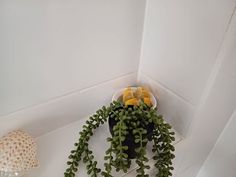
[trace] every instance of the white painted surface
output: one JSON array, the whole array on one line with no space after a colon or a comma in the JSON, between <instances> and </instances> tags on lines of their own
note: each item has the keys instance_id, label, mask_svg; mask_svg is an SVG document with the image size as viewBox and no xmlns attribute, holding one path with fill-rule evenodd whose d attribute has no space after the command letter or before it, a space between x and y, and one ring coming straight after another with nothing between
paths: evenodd
<instances>
[{"instance_id":1,"label":"white painted surface","mask_svg":"<svg viewBox=\"0 0 236 177\"><path fill-rule=\"evenodd\" d=\"M125 87L134 85L136 82L136 73L131 74L123 76L95 86L84 90L78 91L72 93L46 103L32 107L28 109L17 112L4 117L0 120L0 136L9 131L20 128L27 130L31 134L36 137L58 128L66 125L81 118L91 114L95 112L99 108L103 105L109 104L111 100L113 93L118 90Z\"/></svg>"},{"instance_id":2,"label":"white painted surface","mask_svg":"<svg viewBox=\"0 0 236 177\"><path fill-rule=\"evenodd\" d=\"M236 107L236 72L235 68L236 64L236 12L233 17L224 41L219 54L218 53L217 61L207 85L202 98L201 103L197 109L195 114L187 137L184 142L186 142L182 149L182 155L183 157L180 168L179 167L178 177L192 177L196 176L203 163L207 157L230 118ZM232 139L234 136L232 134Z\"/></svg>"},{"instance_id":3,"label":"white painted surface","mask_svg":"<svg viewBox=\"0 0 236 177\"><path fill-rule=\"evenodd\" d=\"M0 5L0 94L0 115L6 114L33 105L41 103L71 92L80 90L123 75L137 71L138 65L142 31L145 0L121 0L117 1L101 0L44 0L40 1L22 0L1 0Z\"/></svg>"},{"instance_id":4,"label":"white painted surface","mask_svg":"<svg viewBox=\"0 0 236 177\"><path fill-rule=\"evenodd\" d=\"M74 144L79 137L79 133L82 129L83 124L87 120L87 116L86 118L81 119L76 122L39 137L36 139L38 146L38 157L41 165L38 169L34 169L30 172L29 176L34 177L63 177L64 172L67 166L66 163L71 150L74 148ZM94 134L89 142L90 147L94 154L95 158L98 162L98 167L103 169L103 165L104 161L103 159L105 152L108 147L108 143L106 142L106 138L110 136L107 123L96 129ZM86 168L84 164L80 162L80 167L77 176L80 177L87 177ZM125 174L121 172L118 173L114 171L113 172L114 177L120 177ZM176 140L175 144L180 141L180 136L176 133ZM149 157L151 157L151 149L152 145L149 142ZM129 171L138 167L133 163ZM152 165L151 161L149 165Z\"/></svg>"},{"instance_id":5,"label":"white painted surface","mask_svg":"<svg viewBox=\"0 0 236 177\"><path fill-rule=\"evenodd\" d=\"M4 114L34 104L42 103L0 118L0 135L15 128L24 128L35 136L39 136L47 132L58 128L92 113L100 106L109 102L114 91L126 86L135 84L138 65L139 50L143 18L144 0L124 0L113 2L105 0L93 1L72 0L66 1L17 1L0 1L0 19L3 26L0 30L0 77L1 81L0 104L0 113ZM195 177L207 156L230 117L236 106L236 59L236 17L233 17L229 30L224 34L236 3L236 0L198 1L173 1L149 0L148 2L142 47L142 53L139 68L138 82L150 86L154 93L160 100L160 111L167 119L186 139L178 144L176 164L174 177ZM62 153L70 150L76 137L75 132L82 121L69 125L69 129L63 128L42 136L38 138L39 148L39 155L42 162L42 167L34 172L32 176L51 176L51 170L56 171L54 176L60 176L64 170L67 153ZM104 134L98 134L102 139ZM96 149L98 144L92 144Z\"/></svg>"},{"instance_id":6,"label":"white painted surface","mask_svg":"<svg viewBox=\"0 0 236 177\"><path fill-rule=\"evenodd\" d=\"M138 82L142 84L150 86L155 95L160 98L160 111L185 138L179 145L178 152L178 162L174 172L174 177L195 177L230 117L236 106L236 72L235 68L236 64L236 15L231 19L236 4L236 0L216 1L211 0L207 1L173 1L149 0L146 13L140 66L139 67Z\"/></svg>"},{"instance_id":7,"label":"white painted surface","mask_svg":"<svg viewBox=\"0 0 236 177\"><path fill-rule=\"evenodd\" d=\"M193 1L185 0L174 1L170 0L148 0L145 21L140 70L144 73L160 83L170 90L189 102L195 105L199 102L201 95L213 66L227 27L228 23L236 2L235 0L207 0L197 0Z\"/></svg>"},{"instance_id":8,"label":"white painted surface","mask_svg":"<svg viewBox=\"0 0 236 177\"><path fill-rule=\"evenodd\" d=\"M157 82L143 73L139 73L139 78L138 83L145 86L150 88L153 93L156 97L158 101L158 107L159 111L171 125L173 125L176 130L183 136L186 136L188 130L193 116L194 114L195 107L174 93L167 89Z\"/></svg>"},{"instance_id":9,"label":"white painted surface","mask_svg":"<svg viewBox=\"0 0 236 177\"><path fill-rule=\"evenodd\" d=\"M235 167L236 161L236 151L235 153L236 145L236 141L234 136L236 133L236 113L235 111L231 118L224 130L217 141L216 145L215 145L204 164L199 173L197 177L221 177L225 176L230 177L235 177L236 175Z\"/></svg>"}]
</instances>

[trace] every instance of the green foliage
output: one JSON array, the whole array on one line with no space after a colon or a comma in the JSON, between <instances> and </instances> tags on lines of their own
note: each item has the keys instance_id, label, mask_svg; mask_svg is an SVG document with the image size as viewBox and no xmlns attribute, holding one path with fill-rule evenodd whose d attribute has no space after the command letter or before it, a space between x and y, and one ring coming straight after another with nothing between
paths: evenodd
<instances>
[{"instance_id":1,"label":"green foliage","mask_svg":"<svg viewBox=\"0 0 236 177\"><path fill-rule=\"evenodd\" d=\"M157 110L149 107L143 103L138 106L126 106L119 102L113 102L107 107L100 109L92 116L87 121L80 133L80 137L77 143L75 143L75 149L71 151L68 163L67 161L68 167L64 175L66 177L74 177L79 167L79 162L82 161L86 164L88 176L95 177L100 173L105 177L112 177L112 167L117 171L127 172L131 165L131 161L128 157L127 151L129 147L125 145L124 141L127 139L127 135L131 133L134 137L135 143L139 145L135 150L137 154L136 161L135 161L139 167L137 170L137 177L148 177L145 171L151 167L147 165L148 160L146 153L146 146L148 141L147 136L147 124L154 123L154 129L152 137L153 143L153 147L155 166L157 169L156 177L167 177L172 175L170 170L173 170L172 163L174 147L172 143L174 140L174 132L170 131L171 127L169 124L165 123L162 116L157 114ZM107 121L108 117L113 118L117 123L113 128L114 136L107 138L107 141L110 145L106 151L104 167L106 168L102 172L101 169L97 168L97 161L95 161L91 151L88 146L88 142L93 133L94 130Z\"/></svg>"}]
</instances>

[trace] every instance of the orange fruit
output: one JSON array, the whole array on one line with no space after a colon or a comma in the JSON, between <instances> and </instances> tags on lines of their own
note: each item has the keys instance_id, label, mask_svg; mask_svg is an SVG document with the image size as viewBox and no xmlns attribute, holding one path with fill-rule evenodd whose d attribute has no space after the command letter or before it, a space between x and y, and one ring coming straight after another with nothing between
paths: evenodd
<instances>
[{"instance_id":1,"label":"orange fruit","mask_svg":"<svg viewBox=\"0 0 236 177\"><path fill-rule=\"evenodd\" d=\"M146 97L144 97L143 100L146 105L151 106L152 106L152 103L150 98Z\"/></svg>"},{"instance_id":2,"label":"orange fruit","mask_svg":"<svg viewBox=\"0 0 236 177\"><path fill-rule=\"evenodd\" d=\"M137 88L134 94L137 99L138 99L142 98L142 87L137 87Z\"/></svg>"},{"instance_id":3,"label":"orange fruit","mask_svg":"<svg viewBox=\"0 0 236 177\"><path fill-rule=\"evenodd\" d=\"M146 105L151 106L152 104L151 99L150 95L151 97L150 90L149 92L148 88L142 87L138 87L135 89L131 89L133 88L129 87L125 89L124 89L122 97L123 101L124 104L125 102L125 105L139 105L140 101L143 100L143 101Z\"/></svg>"},{"instance_id":4,"label":"orange fruit","mask_svg":"<svg viewBox=\"0 0 236 177\"><path fill-rule=\"evenodd\" d=\"M128 105L130 105L136 106L140 103L139 102L137 98L133 98L131 99L130 99L126 101L125 102L126 107Z\"/></svg>"},{"instance_id":5,"label":"orange fruit","mask_svg":"<svg viewBox=\"0 0 236 177\"><path fill-rule=\"evenodd\" d=\"M150 93L148 89L146 88L142 88L142 95L143 99L145 97L150 97Z\"/></svg>"},{"instance_id":6,"label":"orange fruit","mask_svg":"<svg viewBox=\"0 0 236 177\"><path fill-rule=\"evenodd\" d=\"M133 92L131 88L128 88L124 90L123 95L123 102L125 102L130 99L134 98Z\"/></svg>"}]
</instances>

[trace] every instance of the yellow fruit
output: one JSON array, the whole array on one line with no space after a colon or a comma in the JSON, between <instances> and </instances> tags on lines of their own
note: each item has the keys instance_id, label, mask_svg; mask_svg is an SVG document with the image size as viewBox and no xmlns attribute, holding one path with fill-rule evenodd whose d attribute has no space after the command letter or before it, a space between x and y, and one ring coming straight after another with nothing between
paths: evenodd
<instances>
[{"instance_id":1,"label":"yellow fruit","mask_svg":"<svg viewBox=\"0 0 236 177\"><path fill-rule=\"evenodd\" d=\"M125 90L123 93L123 102L125 102L130 99L134 98L132 90Z\"/></svg>"},{"instance_id":2,"label":"yellow fruit","mask_svg":"<svg viewBox=\"0 0 236 177\"><path fill-rule=\"evenodd\" d=\"M143 99L145 97L150 97L150 92L146 89L142 89L142 95Z\"/></svg>"},{"instance_id":3,"label":"yellow fruit","mask_svg":"<svg viewBox=\"0 0 236 177\"><path fill-rule=\"evenodd\" d=\"M146 97L150 97L150 93L148 89L143 87L137 87L137 88L134 95L135 95L135 97L139 99L142 98Z\"/></svg>"},{"instance_id":4,"label":"yellow fruit","mask_svg":"<svg viewBox=\"0 0 236 177\"><path fill-rule=\"evenodd\" d=\"M132 91L132 88L130 87L128 87L124 89L123 92L128 92Z\"/></svg>"},{"instance_id":5,"label":"yellow fruit","mask_svg":"<svg viewBox=\"0 0 236 177\"><path fill-rule=\"evenodd\" d=\"M141 86L142 90L149 92L149 89L146 87L142 87Z\"/></svg>"},{"instance_id":6,"label":"yellow fruit","mask_svg":"<svg viewBox=\"0 0 236 177\"><path fill-rule=\"evenodd\" d=\"M123 101L124 104L125 102L125 105L139 105L140 101L143 100L143 102L149 106L153 105L152 104L150 95L151 95L148 89L143 87L138 87L135 89L131 89L133 88L129 87L125 89L124 89L122 97Z\"/></svg>"},{"instance_id":7,"label":"yellow fruit","mask_svg":"<svg viewBox=\"0 0 236 177\"><path fill-rule=\"evenodd\" d=\"M135 94L134 94L137 99L143 98L142 97L142 89L143 91L142 87L138 87L135 92Z\"/></svg>"},{"instance_id":8,"label":"yellow fruit","mask_svg":"<svg viewBox=\"0 0 236 177\"><path fill-rule=\"evenodd\" d=\"M152 106L152 103L150 98L146 97L143 98L145 104L149 106Z\"/></svg>"},{"instance_id":9,"label":"yellow fruit","mask_svg":"<svg viewBox=\"0 0 236 177\"><path fill-rule=\"evenodd\" d=\"M126 101L125 102L126 107L127 105L131 105L135 106L139 105L139 102L137 98L134 98L130 99Z\"/></svg>"}]
</instances>

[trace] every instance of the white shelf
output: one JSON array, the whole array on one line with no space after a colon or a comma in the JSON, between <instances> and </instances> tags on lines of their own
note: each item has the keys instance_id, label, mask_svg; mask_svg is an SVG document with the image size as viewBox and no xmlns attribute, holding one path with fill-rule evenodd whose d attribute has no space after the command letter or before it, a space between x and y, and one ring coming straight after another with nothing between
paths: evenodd
<instances>
[{"instance_id":1,"label":"white shelf","mask_svg":"<svg viewBox=\"0 0 236 177\"><path fill-rule=\"evenodd\" d=\"M59 177L63 177L64 172L67 166L66 167L67 158L70 153L70 151L74 148L74 144L79 137L79 133L82 129L83 124L87 119L87 117L78 121L49 133L37 138L36 140L38 145L38 155L40 162L40 168L34 169L30 172L29 176L34 177L53 177L51 176ZM89 144L94 154L95 158L98 162L98 167L103 169L104 157L106 149L108 149L108 144L105 139L110 136L107 123L94 130L96 131L89 141ZM127 177L131 175L132 176L136 176L134 174L137 167L135 163L132 163L131 167L127 174L114 172L113 174L115 177L119 177L123 176ZM80 162L80 167L77 176L80 177L87 177L86 169L84 164ZM176 140L174 144L176 144L181 141L181 138L176 131ZM152 158L151 157L151 145L149 142L148 147L148 157ZM150 165L152 165L152 161L150 161Z\"/></svg>"}]
</instances>

